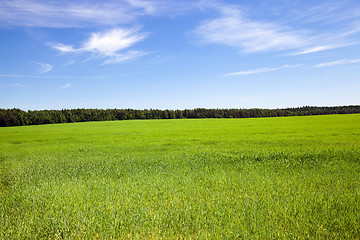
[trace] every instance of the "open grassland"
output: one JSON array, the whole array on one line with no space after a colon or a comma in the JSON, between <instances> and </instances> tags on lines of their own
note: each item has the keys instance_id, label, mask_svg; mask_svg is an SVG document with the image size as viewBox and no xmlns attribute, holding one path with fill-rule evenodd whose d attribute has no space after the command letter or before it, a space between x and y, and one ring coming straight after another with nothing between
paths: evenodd
<instances>
[{"instance_id":1,"label":"open grassland","mask_svg":"<svg viewBox=\"0 0 360 240\"><path fill-rule=\"evenodd\" d=\"M358 239L360 235L360 114L301 117L248 119L157 120L99 122L0 128L0 239L257 239Z\"/></svg>"}]
</instances>

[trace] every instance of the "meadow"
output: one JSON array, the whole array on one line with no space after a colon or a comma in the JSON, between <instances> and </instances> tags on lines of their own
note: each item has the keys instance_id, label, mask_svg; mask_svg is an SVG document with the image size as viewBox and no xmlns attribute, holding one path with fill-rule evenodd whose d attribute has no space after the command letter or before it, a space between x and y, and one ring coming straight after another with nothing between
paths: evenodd
<instances>
[{"instance_id":1,"label":"meadow","mask_svg":"<svg viewBox=\"0 0 360 240\"><path fill-rule=\"evenodd\" d=\"M143 120L76 123L0 128L0 239L358 239L360 235L360 114L345 115L244 119L209 119Z\"/></svg>"}]
</instances>

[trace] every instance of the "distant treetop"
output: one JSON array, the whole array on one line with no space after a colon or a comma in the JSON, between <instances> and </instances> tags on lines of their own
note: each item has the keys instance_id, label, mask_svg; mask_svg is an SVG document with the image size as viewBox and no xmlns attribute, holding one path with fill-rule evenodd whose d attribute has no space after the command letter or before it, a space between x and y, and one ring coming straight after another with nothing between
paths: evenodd
<instances>
[{"instance_id":1,"label":"distant treetop","mask_svg":"<svg viewBox=\"0 0 360 240\"><path fill-rule=\"evenodd\" d=\"M71 109L55 110L25 111L18 109L0 109L0 127L12 126L35 125L61 123L99 121L126 120L141 119L184 119L207 118L249 118L272 117L298 116L315 115L342 114L347 114L360 113L360 105L354 105L351 106L319 107L307 106L295 108L275 109L260 109L256 108L252 109L206 109L202 108L179 110L168 110L146 109L142 110L130 109Z\"/></svg>"}]
</instances>

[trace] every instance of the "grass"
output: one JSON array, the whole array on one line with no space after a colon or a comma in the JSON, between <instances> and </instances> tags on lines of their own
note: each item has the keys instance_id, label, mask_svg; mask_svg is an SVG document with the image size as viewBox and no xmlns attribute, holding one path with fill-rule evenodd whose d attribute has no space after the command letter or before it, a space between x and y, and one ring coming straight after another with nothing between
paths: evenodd
<instances>
[{"instance_id":1,"label":"grass","mask_svg":"<svg viewBox=\"0 0 360 240\"><path fill-rule=\"evenodd\" d=\"M156 120L98 122L0 128L0 239L357 239L360 234L360 114L320 116L248 119Z\"/></svg>"}]
</instances>

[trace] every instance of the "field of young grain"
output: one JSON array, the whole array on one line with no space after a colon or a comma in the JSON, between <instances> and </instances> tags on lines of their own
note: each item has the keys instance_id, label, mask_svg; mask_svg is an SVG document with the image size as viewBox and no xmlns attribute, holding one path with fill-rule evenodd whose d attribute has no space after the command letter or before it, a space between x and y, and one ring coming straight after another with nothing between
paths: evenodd
<instances>
[{"instance_id":1,"label":"field of young grain","mask_svg":"<svg viewBox=\"0 0 360 240\"><path fill-rule=\"evenodd\" d=\"M0 239L357 239L360 235L360 114L299 117L248 119L155 120L115 121L0 128Z\"/></svg>"}]
</instances>

